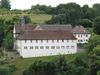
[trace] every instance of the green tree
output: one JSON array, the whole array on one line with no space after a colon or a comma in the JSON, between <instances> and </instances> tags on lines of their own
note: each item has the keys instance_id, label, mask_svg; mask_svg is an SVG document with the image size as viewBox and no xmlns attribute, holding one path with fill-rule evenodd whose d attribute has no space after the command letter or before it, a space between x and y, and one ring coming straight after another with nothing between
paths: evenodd
<instances>
[{"instance_id":1,"label":"green tree","mask_svg":"<svg viewBox=\"0 0 100 75\"><path fill-rule=\"evenodd\" d=\"M84 5L82 8L83 14L83 18L87 18L86 15L87 10L88 12L89 6L88 5Z\"/></svg>"},{"instance_id":2,"label":"green tree","mask_svg":"<svg viewBox=\"0 0 100 75\"><path fill-rule=\"evenodd\" d=\"M100 16L100 3L97 3L93 5L93 9L97 10L96 11L96 16Z\"/></svg>"},{"instance_id":3,"label":"green tree","mask_svg":"<svg viewBox=\"0 0 100 75\"><path fill-rule=\"evenodd\" d=\"M91 64L90 69L90 71L91 75L97 75L98 73L99 70L100 72L100 60L95 60L95 62Z\"/></svg>"},{"instance_id":4,"label":"green tree","mask_svg":"<svg viewBox=\"0 0 100 75\"><path fill-rule=\"evenodd\" d=\"M90 57L94 58L99 59L100 55L100 45L96 45L98 46L94 47L93 52L92 50L89 54Z\"/></svg>"},{"instance_id":5,"label":"green tree","mask_svg":"<svg viewBox=\"0 0 100 75\"><path fill-rule=\"evenodd\" d=\"M99 16L95 18L94 20L94 24L93 27L94 25L93 29L95 33L100 34L100 16Z\"/></svg>"},{"instance_id":6,"label":"green tree","mask_svg":"<svg viewBox=\"0 0 100 75\"><path fill-rule=\"evenodd\" d=\"M11 73L8 68L0 68L0 75L11 75Z\"/></svg>"},{"instance_id":7,"label":"green tree","mask_svg":"<svg viewBox=\"0 0 100 75\"><path fill-rule=\"evenodd\" d=\"M77 24L78 20L83 17L83 13L81 8L80 5L79 5L75 3L70 3L66 4L66 11L67 23L70 23L74 25Z\"/></svg>"},{"instance_id":8,"label":"green tree","mask_svg":"<svg viewBox=\"0 0 100 75\"><path fill-rule=\"evenodd\" d=\"M12 33L8 33L5 37L3 43L4 48L8 49L12 49L13 47L13 37Z\"/></svg>"},{"instance_id":9,"label":"green tree","mask_svg":"<svg viewBox=\"0 0 100 75\"><path fill-rule=\"evenodd\" d=\"M64 14L59 14L57 15L53 15L51 20L50 20L45 23L50 24L66 24L66 15Z\"/></svg>"},{"instance_id":10,"label":"green tree","mask_svg":"<svg viewBox=\"0 0 100 75\"><path fill-rule=\"evenodd\" d=\"M89 8L86 13L85 15L85 19L86 18L90 20L92 20L97 16L97 12L96 9L90 8Z\"/></svg>"},{"instance_id":11,"label":"green tree","mask_svg":"<svg viewBox=\"0 0 100 75\"><path fill-rule=\"evenodd\" d=\"M92 21L88 19L80 19L78 24L83 26L86 27L92 27Z\"/></svg>"},{"instance_id":12,"label":"green tree","mask_svg":"<svg viewBox=\"0 0 100 75\"><path fill-rule=\"evenodd\" d=\"M1 46L3 41L4 35L4 19L0 18L0 48Z\"/></svg>"},{"instance_id":13,"label":"green tree","mask_svg":"<svg viewBox=\"0 0 100 75\"><path fill-rule=\"evenodd\" d=\"M78 58L77 56L73 62L72 71L73 69L74 74L72 75L89 75L89 68L83 57L78 56Z\"/></svg>"},{"instance_id":14,"label":"green tree","mask_svg":"<svg viewBox=\"0 0 100 75\"><path fill-rule=\"evenodd\" d=\"M60 56L59 59L58 58L55 64L56 65L56 69L55 72L56 70L56 75L68 75L69 71L69 65L68 65L66 60L64 56Z\"/></svg>"},{"instance_id":15,"label":"green tree","mask_svg":"<svg viewBox=\"0 0 100 75\"><path fill-rule=\"evenodd\" d=\"M92 34L90 39L87 45L86 46L87 50L88 48L88 52L94 51L92 50L98 45L100 45L100 40L99 42L100 38L100 35Z\"/></svg>"},{"instance_id":16,"label":"green tree","mask_svg":"<svg viewBox=\"0 0 100 75\"><path fill-rule=\"evenodd\" d=\"M11 9L9 8L11 8L10 1L8 0L1 0L1 8Z\"/></svg>"},{"instance_id":17,"label":"green tree","mask_svg":"<svg viewBox=\"0 0 100 75\"><path fill-rule=\"evenodd\" d=\"M29 69L24 71L23 74L24 75L41 75L39 74L44 75L54 75L55 71L55 66L53 62L49 62L43 61L39 60L41 61L35 61L29 68Z\"/></svg>"}]
</instances>

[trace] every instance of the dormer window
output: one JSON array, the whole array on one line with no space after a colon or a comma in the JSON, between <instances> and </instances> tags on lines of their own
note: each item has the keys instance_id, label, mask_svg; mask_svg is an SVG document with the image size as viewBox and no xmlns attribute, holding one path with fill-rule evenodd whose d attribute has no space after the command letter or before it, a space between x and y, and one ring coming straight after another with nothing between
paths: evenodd
<instances>
[{"instance_id":1,"label":"dormer window","mask_svg":"<svg viewBox=\"0 0 100 75\"><path fill-rule=\"evenodd\" d=\"M25 43L27 43L27 40L25 40Z\"/></svg>"},{"instance_id":2,"label":"dormer window","mask_svg":"<svg viewBox=\"0 0 100 75\"><path fill-rule=\"evenodd\" d=\"M86 33L86 37L88 37L88 35Z\"/></svg>"}]
</instances>

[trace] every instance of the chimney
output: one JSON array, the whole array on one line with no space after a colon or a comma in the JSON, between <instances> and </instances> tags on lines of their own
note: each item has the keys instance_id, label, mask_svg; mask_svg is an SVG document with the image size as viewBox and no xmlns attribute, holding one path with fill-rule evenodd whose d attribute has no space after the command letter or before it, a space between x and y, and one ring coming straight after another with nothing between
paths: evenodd
<instances>
[{"instance_id":1,"label":"chimney","mask_svg":"<svg viewBox=\"0 0 100 75\"><path fill-rule=\"evenodd\" d=\"M22 16L20 19L20 21L21 25L25 25L25 16Z\"/></svg>"}]
</instances>

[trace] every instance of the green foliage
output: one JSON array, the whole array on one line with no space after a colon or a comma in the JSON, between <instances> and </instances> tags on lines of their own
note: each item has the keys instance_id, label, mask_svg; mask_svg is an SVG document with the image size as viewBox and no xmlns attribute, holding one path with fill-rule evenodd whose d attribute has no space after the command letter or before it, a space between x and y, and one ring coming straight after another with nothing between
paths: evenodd
<instances>
[{"instance_id":1,"label":"green foliage","mask_svg":"<svg viewBox=\"0 0 100 75\"><path fill-rule=\"evenodd\" d=\"M12 33L8 33L5 37L3 44L3 46L7 49L12 49L13 47L13 37Z\"/></svg>"},{"instance_id":2,"label":"green foliage","mask_svg":"<svg viewBox=\"0 0 100 75\"><path fill-rule=\"evenodd\" d=\"M78 24L83 26L86 27L92 27L92 21L88 19L80 19Z\"/></svg>"},{"instance_id":3,"label":"green foliage","mask_svg":"<svg viewBox=\"0 0 100 75\"><path fill-rule=\"evenodd\" d=\"M91 75L97 75L98 71L100 71L100 60L94 60L96 61L92 63L90 67L90 71Z\"/></svg>"},{"instance_id":4,"label":"green foliage","mask_svg":"<svg viewBox=\"0 0 100 75\"><path fill-rule=\"evenodd\" d=\"M4 35L4 19L0 18L0 48L1 46L3 41Z\"/></svg>"},{"instance_id":5,"label":"green foliage","mask_svg":"<svg viewBox=\"0 0 100 75\"><path fill-rule=\"evenodd\" d=\"M48 24L66 24L66 18L65 20L66 16L65 14L61 14L57 15L53 15L51 20L45 22Z\"/></svg>"},{"instance_id":6,"label":"green foliage","mask_svg":"<svg viewBox=\"0 0 100 75\"><path fill-rule=\"evenodd\" d=\"M54 75L55 67L53 62L44 62L40 60L41 61L37 61L32 64L29 69L29 70L26 71L26 69L23 73L23 75L41 75L39 74L44 75Z\"/></svg>"},{"instance_id":7,"label":"green foliage","mask_svg":"<svg viewBox=\"0 0 100 75\"><path fill-rule=\"evenodd\" d=\"M99 42L100 38L100 35L92 34L91 38L90 38L88 43L86 47L90 53L91 50L92 52L94 48L98 45L100 45L100 40Z\"/></svg>"},{"instance_id":8,"label":"green foliage","mask_svg":"<svg viewBox=\"0 0 100 75\"><path fill-rule=\"evenodd\" d=\"M100 69L98 72L97 70L97 75L100 75Z\"/></svg>"},{"instance_id":9,"label":"green foliage","mask_svg":"<svg viewBox=\"0 0 100 75\"><path fill-rule=\"evenodd\" d=\"M16 69L15 65L12 65L11 63L11 65L3 67L0 67L0 75L13 75L13 72L17 70Z\"/></svg>"},{"instance_id":10,"label":"green foliage","mask_svg":"<svg viewBox=\"0 0 100 75\"><path fill-rule=\"evenodd\" d=\"M12 64L8 66L11 72L17 71L15 70L17 69L16 66L14 64Z\"/></svg>"},{"instance_id":11,"label":"green foliage","mask_svg":"<svg viewBox=\"0 0 100 75\"><path fill-rule=\"evenodd\" d=\"M11 73L8 68L0 68L0 75L11 75Z\"/></svg>"},{"instance_id":12,"label":"green foliage","mask_svg":"<svg viewBox=\"0 0 100 75\"><path fill-rule=\"evenodd\" d=\"M95 33L100 34L100 16L99 16L95 18L94 21L94 25L93 29Z\"/></svg>"},{"instance_id":13,"label":"green foliage","mask_svg":"<svg viewBox=\"0 0 100 75\"><path fill-rule=\"evenodd\" d=\"M11 8L10 1L8 0L1 0L1 6L0 7L3 8L10 9Z\"/></svg>"},{"instance_id":14,"label":"green foliage","mask_svg":"<svg viewBox=\"0 0 100 75\"><path fill-rule=\"evenodd\" d=\"M29 69L25 70L23 73L23 75L41 75L39 74L44 75L89 75L89 73L88 68L89 68L87 64L81 57L77 57L73 62L74 63L68 63L65 57L66 56L57 56L59 57L55 59L57 60L53 60L48 62L45 61L44 63L43 60L37 61L36 61L31 65L30 65Z\"/></svg>"},{"instance_id":15,"label":"green foliage","mask_svg":"<svg viewBox=\"0 0 100 75\"><path fill-rule=\"evenodd\" d=\"M68 65L66 60L64 56L59 56L59 57L56 61L55 63L56 67L55 75L66 75L67 74L68 75L69 69L69 65Z\"/></svg>"},{"instance_id":16,"label":"green foliage","mask_svg":"<svg viewBox=\"0 0 100 75\"><path fill-rule=\"evenodd\" d=\"M73 69L72 69L74 73L74 75L89 75L89 67L87 63L82 57L79 56L77 57L76 58L73 62L73 67L72 65Z\"/></svg>"},{"instance_id":17,"label":"green foliage","mask_svg":"<svg viewBox=\"0 0 100 75\"><path fill-rule=\"evenodd\" d=\"M44 5L40 5L38 4L34 6L31 6L31 13L33 11L37 13L41 13L48 14L52 14L53 12L53 7Z\"/></svg>"},{"instance_id":18,"label":"green foliage","mask_svg":"<svg viewBox=\"0 0 100 75\"><path fill-rule=\"evenodd\" d=\"M83 13L83 17L86 18L87 18L86 15L87 11L89 10L89 6L88 5L84 5L82 8Z\"/></svg>"},{"instance_id":19,"label":"green foliage","mask_svg":"<svg viewBox=\"0 0 100 75\"><path fill-rule=\"evenodd\" d=\"M74 24L78 24L77 23L80 18L82 18L83 15L82 10L80 6L81 5L79 5L75 3L69 3L67 4L61 4L56 7L56 11L55 9L57 15L54 17L49 21L46 23L56 23L59 24L57 23L62 24L70 23L76 25Z\"/></svg>"},{"instance_id":20,"label":"green foliage","mask_svg":"<svg viewBox=\"0 0 100 75\"><path fill-rule=\"evenodd\" d=\"M27 24L31 23L31 20L29 16L24 16L25 22L25 24Z\"/></svg>"},{"instance_id":21,"label":"green foliage","mask_svg":"<svg viewBox=\"0 0 100 75\"><path fill-rule=\"evenodd\" d=\"M94 47L93 52L92 50L89 54L90 57L94 58L99 59L100 55L100 45L96 45L98 46Z\"/></svg>"}]
</instances>

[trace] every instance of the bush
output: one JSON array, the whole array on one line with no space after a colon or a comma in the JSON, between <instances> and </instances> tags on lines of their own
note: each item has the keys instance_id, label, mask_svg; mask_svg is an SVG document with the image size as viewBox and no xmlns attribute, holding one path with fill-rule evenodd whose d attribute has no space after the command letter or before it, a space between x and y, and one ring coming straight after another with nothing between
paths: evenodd
<instances>
[{"instance_id":1,"label":"bush","mask_svg":"<svg viewBox=\"0 0 100 75\"><path fill-rule=\"evenodd\" d=\"M17 70L16 66L14 64L10 64L12 65L9 65L10 71L13 72Z\"/></svg>"}]
</instances>

